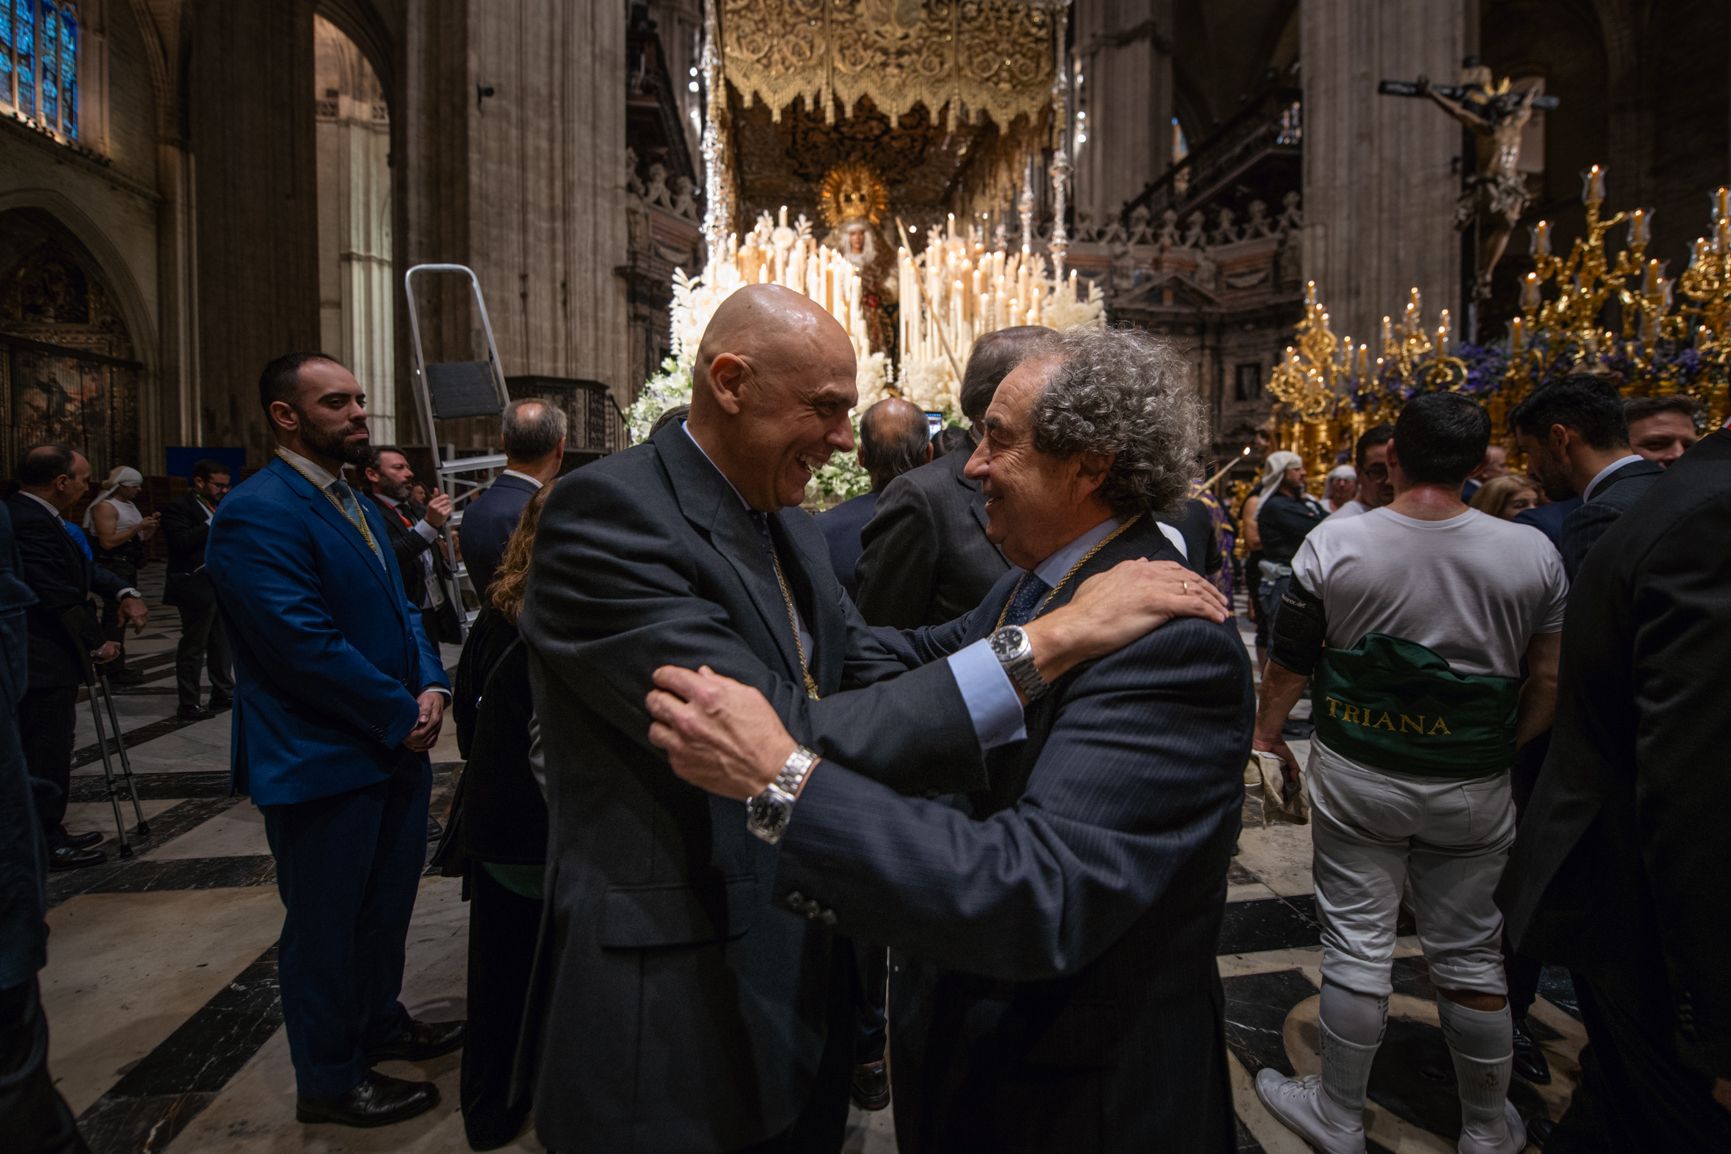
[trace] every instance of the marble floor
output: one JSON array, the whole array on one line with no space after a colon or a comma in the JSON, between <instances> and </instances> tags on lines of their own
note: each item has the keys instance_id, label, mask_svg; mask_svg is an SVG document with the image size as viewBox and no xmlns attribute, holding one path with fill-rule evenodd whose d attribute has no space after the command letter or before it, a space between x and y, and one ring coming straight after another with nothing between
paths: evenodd
<instances>
[{"instance_id":1,"label":"marble floor","mask_svg":"<svg viewBox=\"0 0 1731 1154\"><path fill-rule=\"evenodd\" d=\"M148 835L141 831L129 800L122 807L132 855L121 860L92 719L82 704L70 828L107 833L108 864L51 876L49 961L41 982L51 1030L50 1067L96 1154L286 1151L466 1151L457 1106L457 1056L386 1071L436 1080L445 1099L438 1109L408 1123L371 1132L293 1122L293 1085L276 984L275 942L281 919L262 822L249 802L227 796L228 717L187 725L175 720L172 666L176 616L153 599L151 624L127 648L147 680L114 696ZM1316 1010L1320 979L1308 827L1263 823L1260 802L1247 793L1241 849L1234 862L1218 961L1227 997L1227 1031L1241 1151L1299 1154L1307 1148L1265 1113L1250 1087L1255 1071L1265 1065L1306 1074L1318 1069ZM1372 1152L1452 1152L1458 1127L1452 1068L1441 1035L1424 962L1408 925L1401 937L1390 1025L1372 1083L1369 1128ZM453 1017L463 1013L467 913L454 880L424 877L409 940L404 1002L416 1016ZM1584 1035L1565 975L1548 972L1532 1021L1555 1072L1551 1086L1533 1087L1517 1080L1510 1094L1525 1115L1559 1114L1572 1088ZM894 1154L891 1112L852 1115L846 1149L851 1154ZM449 734L435 751L435 813L449 795L457 754ZM511 1150L541 1150L529 1132Z\"/></svg>"}]
</instances>

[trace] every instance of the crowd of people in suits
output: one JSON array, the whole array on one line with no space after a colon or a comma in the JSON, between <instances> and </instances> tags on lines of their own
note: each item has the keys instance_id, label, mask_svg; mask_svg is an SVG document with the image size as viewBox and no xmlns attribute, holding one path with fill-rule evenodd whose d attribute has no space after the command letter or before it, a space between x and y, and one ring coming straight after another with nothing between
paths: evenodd
<instances>
[{"instance_id":1,"label":"crowd of people in suits","mask_svg":"<svg viewBox=\"0 0 1731 1154\"><path fill-rule=\"evenodd\" d=\"M122 555L150 531L166 535L181 718L233 709L233 784L262 811L284 913L277 963L300 1121L378 1127L433 1109L438 1087L376 1068L463 1050L459 1108L475 1150L511 1144L530 1119L550 1150L821 1152L840 1150L848 1105L894 1109L898 1149L920 1152L1231 1150L1238 1146L1216 956L1250 757L1268 755L1310 793L1322 969L1320 1075L1261 1070L1254 1088L1272 1114L1320 1151L1366 1150L1366 1094L1383 1037L1402 902L1413 912L1461 1102L1460 1151L1731 1149L1731 1005L1717 973L1727 952L1712 699L1731 611L1731 432L1698 433L1694 411L1671 398L1627 402L1594 377L1545 384L1513 411L1509 433L1533 474L1512 478L1485 409L1460 394L1425 394L1360 438L1313 499L1301 458L1266 447L1259 488L1234 512L1194 489L1205 423L1182 356L1137 331L1008 329L976 341L960 389L967 428L932 436L924 411L892 398L852 421L856 366L845 331L798 293L753 285L719 305L697 351L691 404L666 415L646 442L560 478L566 417L551 401L514 401L502 416L506 472L463 510L417 481L404 451L370 442L360 384L329 356L289 353L264 368L259 395L277 452L242 484L208 460L158 519L128 509L142 478L111 475L84 550L65 515L89 492L89 462L60 445L29 451L0 527L0 633L8 640L0 785L0 1118L35 1151L81 1148L41 1056L42 875L87 853L65 831L74 703L95 662L117 652L91 607L94 593L136 628L146 617ZM408 926L434 834L433 863L469 900L467 1021L416 1021L401 1004ZM1543 962L1569 967L1589 1039L1574 1103L1555 1129L1508 1104L1510 1079L1551 1077L1526 1018ZM817 467L857 447L871 491L814 518L799 509ZM431 817L431 751L450 712L464 764L443 830ZM1232 533L1242 536L1255 661L1231 621ZM463 563L480 600L464 631L449 567ZM1289 715L1310 697L1310 759L1300 767ZM453 678L438 648L464 637Z\"/></svg>"}]
</instances>

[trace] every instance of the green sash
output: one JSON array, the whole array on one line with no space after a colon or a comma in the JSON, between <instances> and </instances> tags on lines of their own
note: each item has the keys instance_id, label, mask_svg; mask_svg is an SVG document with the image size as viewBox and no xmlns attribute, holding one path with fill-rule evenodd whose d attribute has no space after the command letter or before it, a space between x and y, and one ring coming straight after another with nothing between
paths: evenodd
<instances>
[{"instance_id":1,"label":"green sash","mask_svg":"<svg viewBox=\"0 0 1731 1154\"><path fill-rule=\"evenodd\" d=\"M1378 769L1434 777L1463 778L1478 777L1508 769L1514 760L1519 681L1510 677L1461 675L1453 671L1442 657L1423 645L1379 633L1370 633L1353 650L1326 649L1315 672L1313 718L1318 739L1340 755Z\"/></svg>"}]
</instances>

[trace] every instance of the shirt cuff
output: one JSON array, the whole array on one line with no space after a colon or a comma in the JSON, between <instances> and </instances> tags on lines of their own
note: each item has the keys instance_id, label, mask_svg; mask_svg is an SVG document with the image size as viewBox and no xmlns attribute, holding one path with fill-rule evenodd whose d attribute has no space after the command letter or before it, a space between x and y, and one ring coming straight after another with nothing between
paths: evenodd
<instances>
[{"instance_id":1,"label":"shirt cuff","mask_svg":"<svg viewBox=\"0 0 1731 1154\"><path fill-rule=\"evenodd\" d=\"M129 597L134 598L143 599L143 595L139 589L132 587L127 587L118 591L115 599L118 601Z\"/></svg>"},{"instance_id":2,"label":"shirt cuff","mask_svg":"<svg viewBox=\"0 0 1731 1154\"><path fill-rule=\"evenodd\" d=\"M435 541L439 532L423 518L416 521L411 529L429 543Z\"/></svg>"},{"instance_id":3,"label":"shirt cuff","mask_svg":"<svg viewBox=\"0 0 1731 1154\"><path fill-rule=\"evenodd\" d=\"M987 750L1026 738L1022 703L1013 685L986 640L981 639L946 658L963 698L981 748Z\"/></svg>"}]
</instances>

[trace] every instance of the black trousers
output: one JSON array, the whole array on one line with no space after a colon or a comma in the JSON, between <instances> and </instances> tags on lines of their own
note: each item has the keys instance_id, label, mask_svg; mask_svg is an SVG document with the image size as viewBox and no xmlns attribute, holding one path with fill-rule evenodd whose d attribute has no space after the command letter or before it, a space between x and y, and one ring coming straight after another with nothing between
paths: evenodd
<instances>
[{"instance_id":1,"label":"black trousers","mask_svg":"<svg viewBox=\"0 0 1731 1154\"><path fill-rule=\"evenodd\" d=\"M431 774L424 756L406 761L388 780L344 794L292 804L261 807L285 912L278 961L284 1020L300 1095L332 1098L350 1090L368 1072L367 1052L409 1027L409 1016L398 999L404 969L406 936L427 851L426 825Z\"/></svg>"},{"instance_id":2,"label":"black trousers","mask_svg":"<svg viewBox=\"0 0 1731 1154\"><path fill-rule=\"evenodd\" d=\"M886 1008L889 958L887 948L856 941L852 943L854 956L852 991L854 1010L854 1065L861 1065L884 1060L886 1044Z\"/></svg>"},{"instance_id":3,"label":"black trousers","mask_svg":"<svg viewBox=\"0 0 1731 1154\"><path fill-rule=\"evenodd\" d=\"M1675 1016L1658 980L1607 982L1575 973L1573 979L1590 1043L1582 1052L1582 1083L1544 1151L1548 1154L1648 1154L1659 1151L1731 1151L1731 1114L1712 1098L1712 1082L1680 1061L1672 1035Z\"/></svg>"},{"instance_id":4,"label":"black trousers","mask_svg":"<svg viewBox=\"0 0 1731 1154\"><path fill-rule=\"evenodd\" d=\"M177 606L183 632L176 649L175 672L179 707L184 709L200 705L201 669L208 667L213 701L231 699L234 687L230 649L225 626L216 603L212 602L204 607Z\"/></svg>"},{"instance_id":5,"label":"black trousers","mask_svg":"<svg viewBox=\"0 0 1731 1154\"><path fill-rule=\"evenodd\" d=\"M35 807L50 848L63 843L65 839L63 824L68 802L74 743L78 687L69 685L26 690L17 710L19 735Z\"/></svg>"},{"instance_id":6,"label":"black trousers","mask_svg":"<svg viewBox=\"0 0 1731 1154\"><path fill-rule=\"evenodd\" d=\"M0 1134L6 1135L5 1148L18 1154L90 1154L87 1146L79 1134L67 1103L54 1086L47 1066L48 1032L40 1001L35 978L21 985L0 989Z\"/></svg>"},{"instance_id":7,"label":"black trousers","mask_svg":"<svg viewBox=\"0 0 1731 1154\"><path fill-rule=\"evenodd\" d=\"M460 1101L469 1146L480 1151L512 1143L530 1113L532 1077L524 1079L520 1094L512 1095L513 1071L529 989L543 906L542 900L524 897L503 886L478 862L469 863L469 935L467 989L467 1030L461 1062Z\"/></svg>"}]
</instances>

